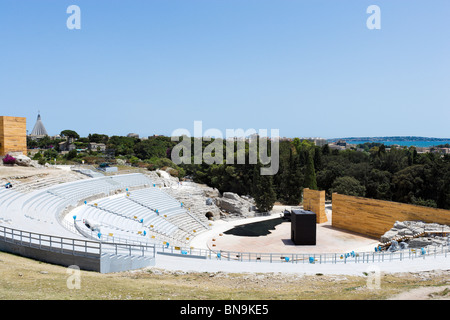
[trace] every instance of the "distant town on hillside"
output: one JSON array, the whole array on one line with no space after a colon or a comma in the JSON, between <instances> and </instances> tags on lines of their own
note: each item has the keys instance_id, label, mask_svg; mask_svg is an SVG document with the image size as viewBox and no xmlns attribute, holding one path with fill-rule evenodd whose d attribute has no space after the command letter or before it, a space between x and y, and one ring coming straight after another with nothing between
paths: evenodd
<instances>
[{"instance_id":1,"label":"distant town on hillside","mask_svg":"<svg viewBox=\"0 0 450 320\"><path fill-rule=\"evenodd\" d=\"M430 137L410 136L387 136L383 137L351 137L339 138L327 139L331 142L341 140L345 140L350 142L353 141L371 141L375 142L380 141L446 141L450 140L450 138L438 138Z\"/></svg>"}]
</instances>

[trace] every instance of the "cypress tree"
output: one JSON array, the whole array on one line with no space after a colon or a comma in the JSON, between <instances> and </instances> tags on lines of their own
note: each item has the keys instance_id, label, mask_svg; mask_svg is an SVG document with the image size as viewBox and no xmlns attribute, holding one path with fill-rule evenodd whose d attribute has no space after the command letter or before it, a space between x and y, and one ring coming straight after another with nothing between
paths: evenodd
<instances>
[{"instance_id":1,"label":"cypress tree","mask_svg":"<svg viewBox=\"0 0 450 320\"><path fill-rule=\"evenodd\" d=\"M269 175L261 175L260 172L261 165L260 163L254 166L253 179L253 193L252 195L255 201L256 207L260 212L267 212L271 211L276 200L276 194L274 189L273 180L273 176Z\"/></svg>"},{"instance_id":2,"label":"cypress tree","mask_svg":"<svg viewBox=\"0 0 450 320\"><path fill-rule=\"evenodd\" d=\"M305 169L305 176L304 187L314 190L318 190L317 184L315 171L314 164L314 160L311 152L309 154Z\"/></svg>"},{"instance_id":3,"label":"cypress tree","mask_svg":"<svg viewBox=\"0 0 450 320\"><path fill-rule=\"evenodd\" d=\"M303 189L302 185L303 183L303 174L300 165L299 155L293 153L291 149L289 157L289 161L286 167L285 171L283 171L280 192L281 190L280 198L287 204L293 205L297 205L300 203Z\"/></svg>"}]
</instances>

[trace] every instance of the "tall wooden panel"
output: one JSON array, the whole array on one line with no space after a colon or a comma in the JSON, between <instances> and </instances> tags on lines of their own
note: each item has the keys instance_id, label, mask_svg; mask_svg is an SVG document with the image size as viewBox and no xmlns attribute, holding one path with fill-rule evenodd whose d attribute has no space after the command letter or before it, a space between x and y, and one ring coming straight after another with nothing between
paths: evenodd
<instances>
[{"instance_id":1,"label":"tall wooden panel","mask_svg":"<svg viewBox=\"0 0 450 320\"><path fill-rule=\"evenodd\" d=\"M325 211L325 191L312 190L306 187L303 191L303 206L304 210L311 211L316 214L317 223L321 224L328 221Z\"/></svg>"},{"instance_id":2,"label":"tall wooden panel","mask_svg":"<svg viewBox=\"0 0 450 320\"><path fill-rule=\"evenodd\" d=\"M437 223L450 225L450 210L439 209L401 203L350 196L334 193L332 196L332 226L343 229L359 233L372 237L378 238L386 232L391 229L396 221L423 221L427 223Z\"/></svg>"},{"instance_id":3,"label":"tall wooden panel","mask_svg":"<svg viewBox=\"0 0 450 320\"><path fill-rule=\"evenodd\" d=\"M0 156L3 156L9 153L14 152L19 152L25 155L27 154L26 131L26 118L22 117L18 117L0 116Z\"/></svg>"}]
</instances>

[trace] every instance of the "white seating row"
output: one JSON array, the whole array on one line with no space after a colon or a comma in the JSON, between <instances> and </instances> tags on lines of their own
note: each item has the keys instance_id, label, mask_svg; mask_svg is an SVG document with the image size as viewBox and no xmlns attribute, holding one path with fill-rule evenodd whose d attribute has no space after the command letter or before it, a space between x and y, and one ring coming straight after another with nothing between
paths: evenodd
<instances>
[{"instance_id":1,"label":"white seating row","mask_svg":"<svg viewBox=\"0 0 450 320\"><path fill-rule=\"evenodd\" d=\"M80 180L57 185L42 190L38 190L28 194L20 204L21 211L25 217L36 221L47 222L51 224L57 221L59 215L68 205L76 206L84 199L100 194L107 196L112 192L119 190L124 190L130 187L145 186L150 185L151 181L146 177L140 174L128 174L130 175L108 177L90 178ZM5 204L5 207L10 203L20 196L25 196L20 192L14 192L13 189L6 189L0 193L0 204Z\"/></svg>"},{"instance_id":2,"label":"white seating row","mask_svg":"<svg viewBox=\"0 0 450 320\"><path fill-rule=\"evenodd\" d=\"M154 185L148 177L142 174L126 174L83 179L76 181L55 185L41 190L36 190L26 195L20 192L16 192L12 189L0 189L0 204L2 208L0 212L0 218L3 218L1 212L5 208L4 204L14 203L14 199L24 196L23 200L17 201L16 206L22 214L25 220L30 221L29 226L34 223L52 228L63 210L69 206L77 206L84 200L103 193L105 198L89 202L77 211L78 219L84 220L89 219L96 221L102 226L102 233L106 235L113 234L117 237L121 236L130 238L134 237L141 240L148 241L166 240L172 243L187 243L188 239L205 229L178 201ZM119 190L127 193L117 196L111 196ZM136 190L137 187L144 188Z\"/></svg>"},{"instance_id":3,"label":"white seating row","mask_svg":"<svg viewBox=\"0 0 450 320\"><path fill-rule=\"evenodd\" d=\"M150 209L132 201L125 196L119 196L121 197L108 198L93 202L97 205L98 209L106 211L118 216L121 216L125 218L139 222L143 225L158 231L158 232L169 235L173 233L177 228L174 224L170 223L159 214Z\"/></svg>"},{"instance_id":4,"label":"white seating row","mask_svg":"<svg viewBox=\"0 0 450 320\"><path fill-rule=\"evenodd\" d=\"M199 218L192 215L182 204L160 189L156 187L151 187L131 192L129 198L136 202L154 210L158 210L159 213L169 220L172 221L182 229L183 229L190 233L194 230L205 230L209 228L207 222L202 222Z\"/></svg>"}]
</instances>

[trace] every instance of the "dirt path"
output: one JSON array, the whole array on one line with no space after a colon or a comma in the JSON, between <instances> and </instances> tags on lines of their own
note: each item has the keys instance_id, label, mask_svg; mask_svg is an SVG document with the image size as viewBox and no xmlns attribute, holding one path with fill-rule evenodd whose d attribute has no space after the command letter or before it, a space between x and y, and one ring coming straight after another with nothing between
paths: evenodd
<instances>
[{"instance_id":1,"label":"dirt path","mask_svg":"<svg viewBox=\"0 0 450 320\"><path fill-rule=\"evenodd\" d=\"M409 291L398 294L388 299L389 300L450 300L450 286L445 286L443 287L424 287L413 289Z\"/></svg>"}]
</instances>

